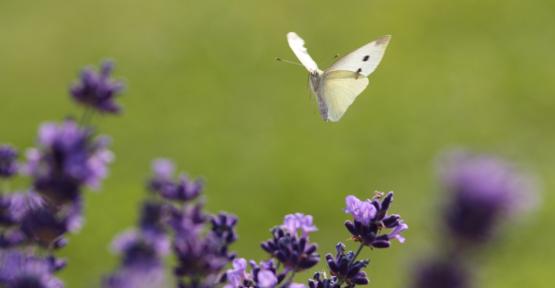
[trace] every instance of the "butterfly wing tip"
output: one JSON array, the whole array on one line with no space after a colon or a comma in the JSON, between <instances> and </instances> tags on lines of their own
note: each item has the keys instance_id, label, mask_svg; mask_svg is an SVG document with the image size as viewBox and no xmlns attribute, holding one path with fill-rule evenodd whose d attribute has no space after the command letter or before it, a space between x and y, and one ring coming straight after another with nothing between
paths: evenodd
<instances>
[{"instance_id":1,"label":"butterfly wing tip","mask_svg":"<svg viewBox=\"0 0 555 288\"><path fill-rule=\"evenodd\" d=\"M380 45L387 44L388 44L391 39L392 36L390 35L385 35L381 37L376 40L376 44Z\"/></svg>"}]
</instances>

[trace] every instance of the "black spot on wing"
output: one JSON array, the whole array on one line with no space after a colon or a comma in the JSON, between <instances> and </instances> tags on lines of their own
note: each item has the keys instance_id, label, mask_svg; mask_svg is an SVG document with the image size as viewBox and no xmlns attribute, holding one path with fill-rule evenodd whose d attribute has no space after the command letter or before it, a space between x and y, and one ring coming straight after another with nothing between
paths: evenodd
<instances>
[{"instance_id":1,"label":"black spot on wing","mask_svg":"<svg viewBox=\"0 0 555 288\"><path fill-rule=\"evenodd\" d=\"M365 57L364 55L363 61L365 62L369 60L370 56L371 55L366 55Z\"/></svg>"}]
</instances>

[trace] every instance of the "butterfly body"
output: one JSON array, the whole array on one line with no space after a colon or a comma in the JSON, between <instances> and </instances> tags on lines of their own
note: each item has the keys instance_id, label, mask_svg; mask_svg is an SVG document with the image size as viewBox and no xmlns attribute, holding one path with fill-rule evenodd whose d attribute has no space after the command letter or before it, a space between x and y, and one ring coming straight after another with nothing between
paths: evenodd
<instances>
[{"instance_id":1,"label":"butterfly body","mask_svg":"<svg viewBox=\"0 0 555 288\"><path fill-rule=\"evenodd\" d=\"M297 57L303 65L309 72L309 86L312 93L318 101L320 114L325 121L330 121L334 122L339 121L348 108L354 101L359 94L367 87L368 83L367 76L371 74L377 67L382 58L390 38L390 36L384 36L372 42L365 45L335 62L331 67L323 71L319 69L316 63L312 59L304 46L304 40L295 33L290 31L287 36L289 45Z\"/></svg>"}]
</instances>

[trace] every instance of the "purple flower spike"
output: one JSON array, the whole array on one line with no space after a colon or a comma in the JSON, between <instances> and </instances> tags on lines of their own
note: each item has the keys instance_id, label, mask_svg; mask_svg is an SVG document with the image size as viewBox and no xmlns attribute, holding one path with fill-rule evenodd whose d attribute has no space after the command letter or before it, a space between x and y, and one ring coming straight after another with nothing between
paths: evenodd
<instances>
[{"instance_id":1,"label":"purple flower spike","mask_svg":"<svg viewBox=\"0 0 555 288\"><path fill-rule=\"evenodd\" d=\"M173 181L174 165L170 160L164 159L158 159L153 162L152 169L154 174L148 184L150 190L169 200L174 200L183 202L192 200L198 197L202 192L203 188L203 184L201 180L191 180L186 174L182 174L177 181Z\"/></svg>"},{"instance_id":2,"label":"purple flower spike","mask_svg":"<svg viewBox=\"0 0 555 288\"><path fill-rule=\"evenodd\" d=\"M317 231L317 227L313 223L313 217L310 215L305 215L301 213L295 213L293 214L289 214L284 217L284 223L281 227L286 230L293 235L298 235L297 232L299 229L301 232L301 237L308 237L308 234L312 232Z\"/></svg>"},{"instance_id":3,"label":"purple flower spike","mask_svg":"<svg viewBox=\"0 0 555 288\"><path fill-rule=\"evenodd\" d=\"M247 271L247 261L241 257L233 261L233 268L228 270L225 274L225 283L224 288L246 288L250 287L255 288L275 288L281 279L276 274L276 270L273 262L261 262L260 265L253 261L250 261L251 271Z\"/></svg>"},{"instance_id":4,"label":"purple flower spike","mask_svg":"<svg viewBox=\"0 0 555 288\"><path fill-rule=\"evenodd\" d=\"M355 254L351 251L345 254L345 244L339 243L336 247L337 252L335 258L330 254L326 254L326 260L331 274L339 279L342 283L346 283L349 287L357 285L364 285L368 284L368 279L366 273L362 270L368 265L369 261L367 260L355 260Z\"/></svg>"},{"instance_id":5,"label":"purple flower spike","mask_svg":"<svg viewBox=\"0 0 555 288\"><path fill-rule=\"evenodd\" d=\"M53 276L53 273L58 269L50 259L41 259L36 257L28 256L16 251L8 251L0 254L0 287L19 288L27 287L46 288L63 288L64 286L62 282Z\"/></svg>"},{"instance_id":6,"label":"purple flower spike","mask_svg":"<svg viewBox=\"0 0 555 288\"><path fill-rule=\"evenodd\" d=\"M454 152L444 157L441 168L441 179L449 195L445 211L446 226L452 237L463 242L476 244L483 243L494 235L502 222L535 201L536 195L529 177L518 171L513 165L495 157L486 155L480 155L461 152Z\"/></svg>"},{"instance_id":7,"label":"purple flower spike","mask_svg":"<svg viewBox=\"0 0 555 288\"><path fill-rule=\"evenodd\" d=\"M346 205L345 212L351 214L355 220L365 225L367 225L375 218L377 211L376 207L372 203L370 200L361 201L355 196L350 195L346 197Z\"/></svg>"},{"instance_id":8,"label":"purple flower spike","mask_svg":"<svg viewBox=\"0 0 555 288\"><path fill-rule=\"evenodd\" d=\"M103 62L99 73L89 68L84 69L81 73L79 81L70 88L70 93L75 101L82 105L90 107L93 109L102 113L116 114L121 111L121 107L115 102L115 98L120 94L123 89L123 84L119 81L115 81L110 78L114 67L113 63L109 61Z\"/></svg>"},{"instance_id":9,"label":"purple flower spike","mask_svg":"<svg viewBox=\"0 0 555 288\"><path fill-rule=\"evenodd\" d=\"M15 149L8 145L0 145L0 178L8 178L14 176L17 172L17 166L16 162L18 155Z\"/></svg>"},{"instance_id":10,"label":"purple flower spike","mask_svg":"<svg viewBox=\"0 0 555 288\"><path fill-rule=\"evenodd\" d=\"M287 230L279 227L275 227L272 232L272 238L266 241L261 244L262 249L269 253L273 257L274 257L283 264L288 269L296 271L301 271L311 268L319 262L320 258L316 251L318 245L310 243L307 237L299 236L292 234Z\"/></svg>"},{"instance_id":11,"label":"purple flower spike","mask_svg":"<svg viewBox=\"0 0 555 288\"><path fill-rule=\"evenodd\" d=\"M212 232L225 243L228 245L236 241L237 239L237 234L235 230L235 226L237 225L238 219L236 216L221 212L217 215L211 218Z\"/></svg>"},{"instance_id":12,"label":"purple flower spike","mask_svg":"<svg viewBox=\"0 0 555 288\"><path fill-rule=\"evenodd\" d=\"M39 131L39 149L32 149L27 153L28 157L27 171L34 179L34 189L56 204L61 204L73 201L78 198L83 187L88 186L92 188L97 188L102 180L107 174L107 166L112 160L112 153L106 148L109 142L106 138L100 137L93 140L91 130L81 128L73 121L69 120L58 125L51 123L43 124Z\"/></svg>"},{"instance_id":13,"label":"purple flower spike","mask_svg":"<svg viewBox=\"0 0 555 288\"><path fill-rule=\"evenodd\" d=\"M415 269L410 287L413 288L466 288L471 287L470 275L466 269L466 268L461 265L460 261L451 259L447 260L434 259L430 259L419 263Z\"/></svg>"},{"instance_id":14,"label":"purple flower spike","mask_svg":"<svg viewBox=\"0 0 555 288\"><path fill-rule=\"evenodd\" d=\"M380 193L372 199L368 199L363 202L354 196L346 196L346 213L350 213L353 217L355 221L346 221L345 226L353 236L354 240L362 243L368 246L376 248L388 248L391 244L389 240L396 239L402 244L405 240L400 233L408 229L408 225L404 223L400 216L395 214L390 215L386 214L393 200L393 193L391 191L380 201L382 194ZM388 234L380 234L384 228L393 230Z\"/></svg>"},{"instance_id":15,"label":"purple flower spike","mask_svg":"<svg viewBox=\"0 0 555 288\"><path fill-rule=\"evenodd\" d=\"M223 287L230 288L234 288L241 287L245 280L250 280L251 276L247 272L247 261L243 258L238 258L234 260L232 264L233 268L226 271L226 279L228 284Z\"/></svg>"}]
</instances>

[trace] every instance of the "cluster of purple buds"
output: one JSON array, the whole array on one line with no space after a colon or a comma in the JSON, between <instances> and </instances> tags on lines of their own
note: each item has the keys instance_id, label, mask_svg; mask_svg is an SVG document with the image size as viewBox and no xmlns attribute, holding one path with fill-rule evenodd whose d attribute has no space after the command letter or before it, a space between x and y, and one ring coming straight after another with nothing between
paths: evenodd
<instances>
[{"instance_id":1,"label":"cluster of purple buds","mask_svg":"<svg viewBox=\"0 0 555 288\"><path fill-rule=\"evenodd\" d=\"M248 266L246 260L243 258L238 258L233 261L232 268L228 270L224 275L224 279L227 283L223 288L250 288L248 287L257 288L272 288L282 281L284 276L283 274L278 276L276 266L272 259L266 262L262 261L259 265L254 261L249 261ZM251 268L250 272L247 271L249 264Z\"/></svg>"},{"instance_id":2,"label":"cluster of purple buds","mask_svg":"<svg viewBox=\"0 0 555 288\"><path fill-rule=\"evenodd\" d=\"M121 254L121 263L118 270L104 280L104 287L108 288L155 287L161 286L165 283L163 260L170 250L170 243L163 227L164 216L162 204L154 202L146 201L142 207L139 225L139 229L127 231L119 235L113 242L112 247L114 252Z\"/></svg>"},{"instance_id":3,"label":"cluster of purple buds","mask_svg":"<svg viewBox=\"0 0 555 288\"><path fill-rule=\"evenodd\" d=\"M237 217L223 212L213 216L204 214L202 200L198 200L203 188L202 182L189 180L184 174L175 180L173 163L165 159L159 159L153 162L153 176L148 182L148 189L152 192L143 206L139 222L139 230L124 234L122 238L115 243L128 243L117 245L122 253L122 264L118 271L106 279L104 287L111 288L144 287L159 287L163 281L162 272L154 273L162 270L163 257L170 249L177 260L174 273L178 287L213 287L219 282L223 270L235 257L234 253L229 252L229 246L238 239L235 230ZM137 283L150 283L146 286L137 286ZM145 273L145 267L150 267L149 273Z\"/></svg>"},{"instance_id":4,"label":"cluster of purple buds","mask_svg":"<svg viewBox=\"0 0 555 288\"><path fill-rule=\"evenodd\" d=\"M18 168L17 163L17 159L18 155L17 150L8 145L0 145L0 182L2 178L8 178L14 176L17 172Z\"/></svg>"},{"instance_id":5,"label":"cluster of purple buds","mask_svg":"<svg viewBox=\"0 0 555 288\"><path fill-rule=\"evenodd\" d=\"M331 254L326 254L326 260L331 274L337 278L337 283L346 283L346 287L353 287L356 285L364 285L368 284L368 279L366 274L363 270L369 264L369 260L356 260L357 255L351 251L345 253L345 245L342 243L337 243L336 248L337 252L334 258Z\"/></svg>"},{"instance_id":6,"label":"cluster of purple buds","mask_svg":"<svg viewBox=\"0 0 555 288\"><path fill-rule=\"evenodd\" d=\"M396 214L388 215L387 212L393 200L393 193L389 192L381 202L382 194L380 193L372 199L361 201L356 197L351 195L346 198L346 205L345 212L351 214L354 220L345 222L346 227L352 235L354 240L363 244L369 247L380 248L386 248L390 247L392 239L397 239L400 243L404 243L404 239L401 235L402 232L408 229L408 225ZM389 233L381 233L383 229L392 229Z\"/></svg>"},{"instance_id":7,"label":"cluster of purple buds","mask_svg":"<svg viewBox=\"0 0 555 288\"><path fill-rule=\"evenodd\" d=\"M273 228L272 233L272 238L266 241L261 244L262 249L269 253L273 257L277 259L289 271L302 271L311 268L319 262L320 258L317 252L317 245L309 242L309 232L316 231L316 227L312 223L312 216L297 213L285 216L284 223L282 226Z\"/></svg>"},{"instance_id":8,"label":"cluster of purple buds","mask_svg":"<svg viewBox=\"0 0 555 288\"><path fill-rule=\"evenodd\" d=\"M63 283L57 278L53 274L65 266L65 262L62 262L52 257L45 258L40 258L15 250L13 251L0 251L0 287L19 288L64 288Z\"/></svg>"},{"instance_id":9,"label":"cluster of purple buds","mask_svg":"<svg viewBox=\"0 0 555 288\"><path fill-rule=\"evenodd\" d=\"M71 87L70 92L73 98L76 102L99 112L114 114L121 112L121 107L115 102L115 98L120 94L123 89L122 83L111 79L111 75L115 65L110 61L104 61L101 65L100 71L96 72L91 68L87 68L82 71L78 82L77 82Z\"/></svg>"}]
</instances>

